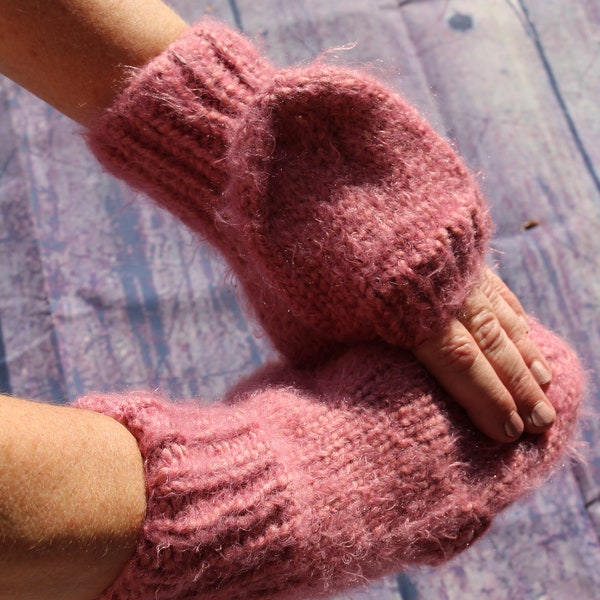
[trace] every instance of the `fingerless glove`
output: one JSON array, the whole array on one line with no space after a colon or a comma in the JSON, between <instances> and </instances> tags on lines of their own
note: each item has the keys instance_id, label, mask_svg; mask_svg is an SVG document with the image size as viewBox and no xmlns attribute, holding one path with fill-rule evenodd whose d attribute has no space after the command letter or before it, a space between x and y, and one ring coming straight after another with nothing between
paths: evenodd
<instances>
[{"instance_id":1,"label":"fingerless glove","mask_svg":"<svg viewBox=\"0 0 600 600\"><path fill-rule=\"evenodd\" d=\"M540 483L563 457L574 427L581 394L581 371L576 358L562 342L532 322L532 338L549 360L554 377L547 394L557 412L556 425L540 436L525 435L517 444L496 444L474 429L463 412L448 398L409 354L378 344L357 346L322 368L302 371L276 364L240 386L225 403L205 409L189 404L174 405L146 392L122 396L92 395L80 400L78 406L106 413L124 424L138 440L146 471L148 508L135 555L101 600L264 600L323 597L412 565L437 564L466 549L487 529L496 513Z\"/></svg>"},{"instance_id":2,"label":"fingerless glove","mask_svg":"<svg viewBox=\"0 0 600 600\"><path fill-rule=\"evenodd\" d=\"M222 251L241 283L244 295L276 347L295 363L317 362L353 343L378 339L409 349L443 327L457 312L477 278L492 226L475 182L450 147L406 101L366 74L316 63L302 68L277 70L261 57L247 39L215 21L205 19L133 77L111 107L92 124L88 137L93 151L109 170L148 194Z\"/></svg>"}]
</instances>

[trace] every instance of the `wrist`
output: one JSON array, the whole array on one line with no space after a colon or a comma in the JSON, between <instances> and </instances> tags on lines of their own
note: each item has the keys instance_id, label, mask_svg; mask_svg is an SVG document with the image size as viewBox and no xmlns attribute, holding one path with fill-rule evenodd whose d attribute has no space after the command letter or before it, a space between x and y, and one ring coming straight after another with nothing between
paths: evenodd
<instances>
[{"instance_id":1,"label":"wrist","mask_svg":"<svg viewBox=\"0 0 600 600\"><path fill-rule=\"evenodd\" d=\"M159 0L142 0L90 2L86 0L18 1L0 0L0 71L68 116L83 124L108 105L122 85L128 70L133 67L140 67L158 54L184 31L187 26L174 12Z\"/></svg>"},{"instance_id":2,"label":"wrist","mask_svg":"<svg viewBox=\"0 0 600 600\"><path fill-rule=\"evenodd\" d=\"M139 529L145 510L145 485L141 457L134 438L123 426L106 416L73 408L45 405L2 396L0 400L0 418L1 428L0 457L3 467L0 473L0 579L3 583L1 598L23 597L66 600L96 597L112 582L134 551Z\"/></svg>"}]
</instances>

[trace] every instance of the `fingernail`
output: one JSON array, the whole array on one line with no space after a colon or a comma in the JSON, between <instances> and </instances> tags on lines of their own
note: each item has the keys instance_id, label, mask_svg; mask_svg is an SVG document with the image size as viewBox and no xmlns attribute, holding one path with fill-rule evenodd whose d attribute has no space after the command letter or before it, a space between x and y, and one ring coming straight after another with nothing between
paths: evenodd
<instances>
[{"instance_id":1,"label":"fingernail","mask_svg":"<svg viewBox=\"0 0 600 600\"><path fill-rule=\"evenodd\" d=\"M552 378L551 372L547 369L543 363L537 360L534 360L530 367L530 370L534 378L540 386L548 384Z\"/></svg>"},{"instance_id":2,"label":"fingernail","mask_svg":"<svg viewBox=\"0 0 600 600\"><path fill-rule=\"evenodd\" d=\"M523 423L517 412L513 411L510 415L504 426L505 432L508 437L512 439L517 438L521 435L524 429Z\"/></svg>"},{"instance_id":3,"label":"fingernail","mask_svg":"<svg viewBox=\"0 0 600 600\"><path fill-rule=\"evenodd\" d=\"M531 414L531 420L536 427L546 427L552 424L556 418L556 414L554 408L549 403L540 401L534 407Z\"/></svg>"}]
</instances>

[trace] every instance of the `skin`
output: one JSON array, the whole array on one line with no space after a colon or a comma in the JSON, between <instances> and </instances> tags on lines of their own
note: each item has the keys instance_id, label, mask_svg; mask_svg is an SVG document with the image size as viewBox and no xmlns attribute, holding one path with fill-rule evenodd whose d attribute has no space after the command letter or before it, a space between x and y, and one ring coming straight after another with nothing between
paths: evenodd
<instances>
[{"instance_id":1,"label":"skin","mask_svg":"<svg viewBox=\"0 0 600 600\"><path fill-rule=\"evenodd\" d=\"M83 600L96 598L117 576L133 553L146 505L144 471L136 440L123 426L111 418L89 411L25 401L0 395L0 563L0 599L5 600Z\"/></svg>"},{"instance_id":2,"label":"skin","mask_svg":"<svg viewBox=\"0 0 600 600\"><path fill-rule=\"evenodd\" d=\"M525 313L519 301L503 282L491 270L486 270L478 287L474 289L465 303L461 317L453 322L446 331L415 349L415 355L438 381L467 411L474 424L482 431L497 441L510 441L518 438L523 432L539 433L551 426L557 415L544 393L544 388L551 380L551 370L540 351L529 339Z\"/></svg>"},{"instance_id":3,"label":"skin","mask_svg":"<svg viewBox=\"0 0 600 600\"><path fill-rule=\"evenodd\" d=\"M158 0L4 0L0 0L0 72L24 87L79 123L85 124L101 109L108 106L126 77L126 66L141 66L157 55L188 27L172 10Z\"/></svg>"},{"instance_id":4,"label":"skin","mask_svg":"<svg viewBox=\"0 0 600 600\"><path fill-rule=\"evenodd\" d=\"M0 599L93 599L113 581L135 549L135 540L145 511L145 491L141 456L133 436L114 420L91 412L0 397L0 584ZM0 0L0 71L82 125L110 104L126 78L127 67L142 66L177 38L188 26L160 0ZM546 361L528 337L523 308L504 283L488 269L467 300L461 314L444 332L415 349L415 355L468 412L475 425L496 441L513 442L525 430L536 434L551 426L556 414L544 394L544 387L552 377Z\"/></svg>"}]
</instances>

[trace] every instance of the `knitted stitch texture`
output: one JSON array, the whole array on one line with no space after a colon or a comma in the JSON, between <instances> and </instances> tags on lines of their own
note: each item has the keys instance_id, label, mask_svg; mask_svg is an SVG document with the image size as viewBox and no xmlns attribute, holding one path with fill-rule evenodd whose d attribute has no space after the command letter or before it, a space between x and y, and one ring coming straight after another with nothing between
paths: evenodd
<instances>
[{"instance_id":1,"label":"knitted stitch texture","mask_svg":"<svg viewBox=\"0 0 600 600\"><path fill-rule=\"evenodd\" d=\"M550 362L554 377L547 394L557 412L556 424L540 436L525 435L518 443L507 445L491 441L472 427L467 418L408 353L377 344L357 346L319 370L302 371L276 364L239 387L229 403L206 408L189 405L173 405L149 393L114 396L91 395L80 400L77 405L109 414L124 424L138 440L146 469L148 506L136 554L101 600L235 600L322 597L412 565L441 563L468 547L484 532L498 512L540 483L557 465L572 434L582 391L582 374L576 357L562 342L533 322L531 336Z\"/></svg>"},{"instance_id":2,"label":"knitted stitch texture","mask_svg":"<svg viewBox=\"0 0 600 600\"><path fill-rule=\"evenodd\" d=\"M551 365L554 376L547 393L558 414L551 430L507 446L495 443L475 430L465 415L408 352L383 342L409 348L440 328L455 315L479 274L491 229L487 211L474 182L452 150L404 100L367 75L320 64L278 72L260 57L249 41L214 21L204 20L132 78L111 109L100 116L89 132L90 144L107 169L145 191L222 251L238 276L251 305L276 346L294 363L314 363L302 369L279 362L242 384L219 406L173 405L151 394L90 395L77 405L106 413L123 423L138 440L146 470L148 509L135 555L103 600L248 599L306 598L328 595L411 565L441 563L467 547L487 529L495 514L536 485L557 466L571 438L582 393L582 373L577 359L564 343L532 321L530 334Z\"/></svg>"},{"instance_id":3,"label":"knitted stitch texture","mask_svg":"<svg viewBox=\"0 0 600 600\"><path fill-rule=\"evenodd\" d=\"M295 363L317 362L353 343L378 339L409 348L427 338L455 316L478 275L492 226L477 186L452 149L409 104L367 74L320 64L277 72L242 35L206 18L132 78L109 110L99 116L88 133L90 146L107 169L145 192L217 247L225 256L242 284L246 299L278 349Z\"/></svg>"}]
</instances>

